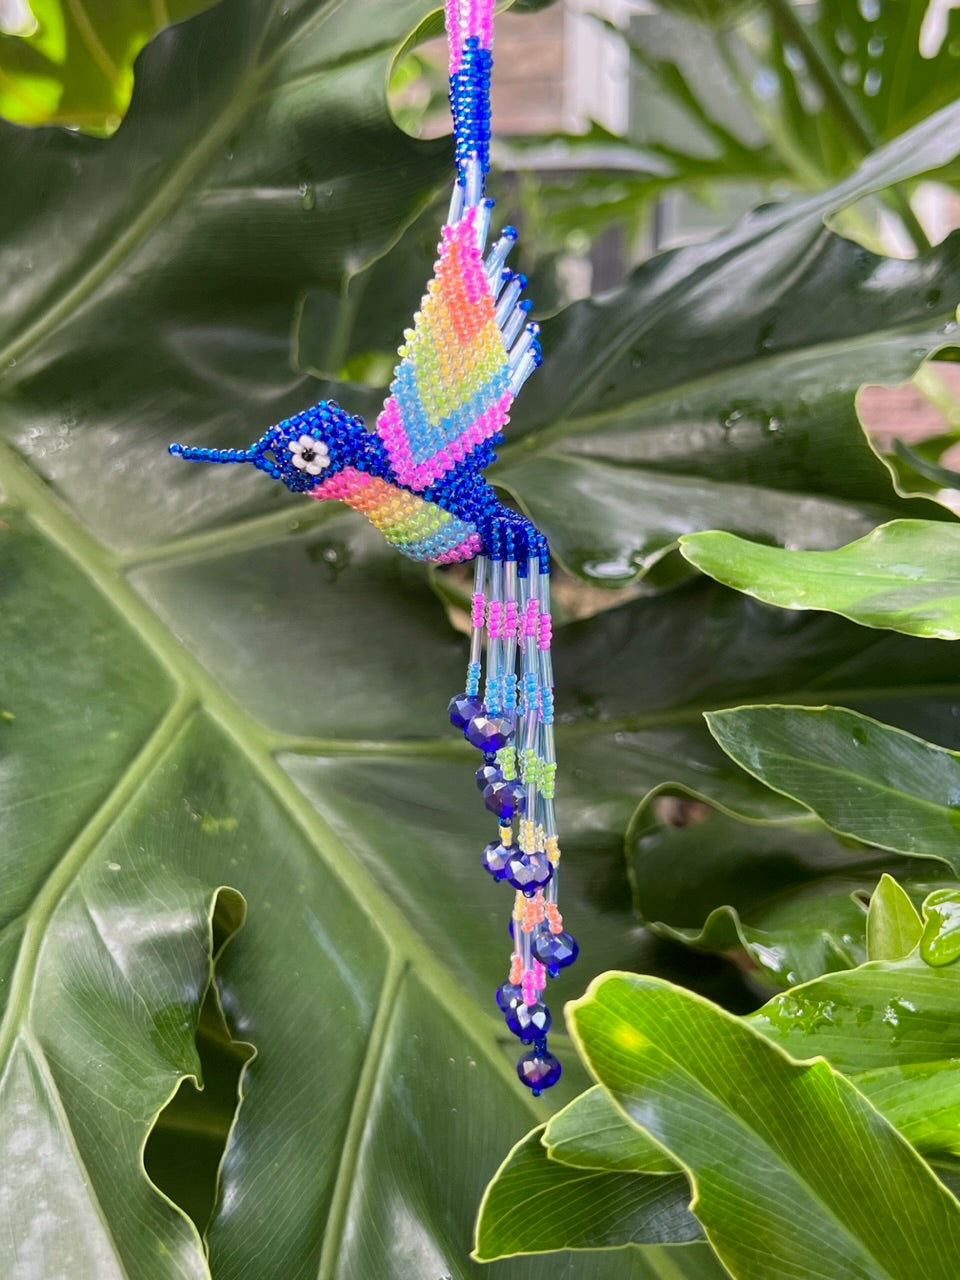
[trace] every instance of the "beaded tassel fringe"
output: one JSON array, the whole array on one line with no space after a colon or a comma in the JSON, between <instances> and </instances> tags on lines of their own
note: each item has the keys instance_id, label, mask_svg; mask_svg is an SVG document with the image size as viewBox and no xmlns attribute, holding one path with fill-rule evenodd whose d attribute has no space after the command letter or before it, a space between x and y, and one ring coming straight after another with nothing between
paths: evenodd
<instances>
[{"instance_id":1,"label":"beaded tassel fringe","mask_svg":"<svg viewBox=\"0 0 960 1280\"><path fill-rule=\"evenodd\" d=\"M578 944L564 929L558 902L560 851L555 804L555 759L549 563L546 541L538 533L526 556L512 554L509 526L507 547L496 537L475 561L471 643L465 690L449 702L450 720L484 756L476 777L485 805L498 819L498 835L482 852L482 866L493 878L514 890L510 926L511 950L508 977L495 996L510 1031L530 1047L518 1060L518 1077L536 1096L559 1080L562 1066L546 1045L552 1017L544 998L547 981L576 959ZM450 50L450 100L456 145L457 177L447 222L454 225L476 207L481 217L476 230L482 252L493 202L483 199L484 177L489 169L492 0L446 0L446 20ZM529 304L518 299L526 280L503 268L517 233L508 227L487 256L484 269L493 286L497 320L510 355L512 397L541 360L536 325L525 326Z\"/></svg>"},{"instance_id":2,"label":"beaded tassel fringe","mask_svg":"<svg viewBox=\"0 0 960 1280\"><path fill-rule=\"evenodd\" d=\"M512 944L508 978L495 995L510 1031L531 1047L518 1061L518 1076L537 1096L560 1078L560 1064L546 1046L552 1019L543 995L548 979L575 960L579 947L564 929L558 902L560 852L555 805L555 760L549 575L538 556L521 560L494 560L481 555L475 562L471 644L465 691L450 700L450 720L484 756L476 777L485 805L499 820L498 836L482 850L482 866L493 878L514 890L510 926Z\"/></svg>"}]
</instances>

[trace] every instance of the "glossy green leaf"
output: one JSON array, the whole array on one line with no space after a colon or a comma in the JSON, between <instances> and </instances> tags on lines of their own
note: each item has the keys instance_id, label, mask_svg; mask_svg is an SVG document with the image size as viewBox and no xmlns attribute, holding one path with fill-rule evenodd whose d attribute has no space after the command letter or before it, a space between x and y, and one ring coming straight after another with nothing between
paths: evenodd
<instances>
[{"instance_id":1,"label":"glossy green leaf","mask_svg":"<svg viewBox=\"0 0 960 1280\"><path fill-rule=\"evenodd\" d=\"M960 957L960 892L956 889L943 889L932 893L923 904L924 921L920 943L920 955L929 965L938 966L951 964Z\"/></svg>"},{"instance_id":2,"label":"glossy green leaf","mask_svg":"<svg viewBox=\"0 0 960 1280\"><path fill-rule=\"evenodd\" d=\"M960 1081L955 1064L960 1050L956 1012L960 991L960 967L933 967L915 954L905 960L874 962L846 972L830 974L777 996L746 1021L797 1059L822 1055L851 1081L921 1151L960 1153Z\"/></svg>"},{"instance_id":3,"label":"glossy green leaf","mask_svg":"<svg viewBox=\"0 0 960 1280\"><path fill-rule=\"evenodd\" d=\"M129 104L133 86L133 61L144 45L162 27L189 17L208 6L211 0L72 0L28 0L21 29L15 34L0 34L0 114L21 125L59 124L95 133L113 132Z\"/></svg>"},{"instance_id":4,"label":"glossy green leaf","mask_svg":"<svg viewBox=\"0 0 960 1280\"><path fill-rule=\"evenodd\" d=\"M775 1274L889 1277L918 1280L940 1273L945 1260L960 1257L960 1206L917 1154L856 1089L824 1062L797 1063L744 1023L698 997L650 977L614 973L594 982L585 997L570 1006L571 1027L591 1070L631 1120L662 1144L686 1170L694 1188L696 1213L721 1261L738 1280L765 1280Z\"/></svg>"},{"instance_id":5,"label":"glossy green leaf","mask_svg":"<svg viewBox=\"0 0 960 1280\"><path fill-rule=\"evenodd\" d=\"M960 755L855 712L836 707L757 706L707 713L708 726L718 742L742 767L774 789L809 807L832 829L870 844L916 857L941 860L958 874L957 834L960 829Z\"/></svg>"},{"instance_id":6,"label":"glossy green leaf","mask_svg":"<svg viewBox=\"0 0 960 1280\"><path fill-rule=\"evenodd\" d=\"M483 1262L518 1254L582 1248L609 1248L623 1245L678 1244L703 1238L701 1228L688 1208L690 1192L686 1177L676 1172L664 1177L578 1169L552 1161L542 1143L543 1129L539 1127L522 1140L508 1155L489 1186L479 1212L474 1256Z\"/></svg>"},{"instance_id":7,"label":"glossy green leaf","mask_svg":"<svg viewBox=\"0 0 960 1280\"><path fill-rule=\"evenodd\" d=\"M133 1171L151 1123L184 1076L200 1076L194 1036L200 1001L210 978L210 923L217 891L178 864L168 867L137 844L127 845L113 827L182 729L189 709L139 638L71 562L53 552L22 517L7 511L0 535L0 606L4 620L0 641L7 684L0 722L0 792L4 817L0 935L0 1183L5 1223L2 1270L9 1275L143 1276L147 1280L207 1275L198 1236L192 1225ZM66 617L83 621L83 643L62 625Z\"/></svg>"},{"instance_id":8,"label":"glossy green leaf","mask_svg":"<svg viewBox=\"0 0 960 1280\"><path fill-rule=\"evenodd\" d=\"M680 552L701 571L738 590L784 609L829 609L865 626L890 628L907 634L947 639L960 639L960 582L952 568L960 551L960 527L913 520L893 522L842 548L825 552L788 550L755 544L722 532L706 532L681 538Z\"/></svg>"},{"instance_id":9,"label":"glossy green leaf","mask_svg":"<svg viewBox=\"0 0 960 1280\"><path fill-rule=\"evenodd\" d=\"M607 1093L598 1085L584 1093L550 1118L541 1140L551 1159L575 1168L651 1174L676 1172L676 1163L639 1130L627 1123Z\"/></svg>"},{"instance_id":10,"label":"glossy green leaf","mask_svg":"<svg viewBox=\"0 0 960 1280\"><path fill-rule=\"evenodd\" d=\"M866 924L867 959L872 960L894 961L906 958L919 943L924 926L909 896L893 877L884 873L871 897Z\"/></svg>"},{"instance_id":11,"label":"glossy green leaf","mask_svg":"<svg viewBox=\"0 0 960 1280\"><path fill-rule=\"evenodd\" d=\"M867 902L886 868L905 880L919 900L942 880L935 868L841 842L820 827L756 825L714 813L677 828L666 823L635 821L627 840L638 911L658 932L707 950L725 952L743 948L763 981L786 987L832 970L853 967L867 959Z\"/></svg>"}]
</instances>

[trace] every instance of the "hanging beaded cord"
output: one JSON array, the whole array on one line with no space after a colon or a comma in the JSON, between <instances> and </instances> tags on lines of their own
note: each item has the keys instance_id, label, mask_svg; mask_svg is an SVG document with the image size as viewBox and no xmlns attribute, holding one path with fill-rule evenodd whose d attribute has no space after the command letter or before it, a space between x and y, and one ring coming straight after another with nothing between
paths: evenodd
<instances>
[{"instance_id":1,"label":"hanging beaded cord","mask_svg":"<svg viewBox=\"0 0 960 1280\"><path fill-rule=\"evenodd\" d=\"M548 980L577 958L577 942L564 930L558 902L560 850L555 807L555 759L548 545L531 521L501 504L483 474L495 458L512 402L541 360L537 325L526 322L532 304L521 296L527 280L504 266L518 234L508 226L484 256L494 202L483 195L489 164L492 0L446 0L446 18L457 175L433 277L405 339L388 397L372 431L332 401L320 402L271 428L247 450L170 446L170 453L191 461L252 464L292 490L319 500L339 499L363 513L395 548L410 558L437 564L475 560L470 651L465 688L449 704L450 720L483 755L476 777L485 805L498 819L498 835L481 853L484 870L513 888L510 969L495 998L510 1030L528 1047L518 1061L518 1078L537 1095L560 1079L561 1065L546 1045L552 1016L542 996Z\"/></svg>"}]
</instances>

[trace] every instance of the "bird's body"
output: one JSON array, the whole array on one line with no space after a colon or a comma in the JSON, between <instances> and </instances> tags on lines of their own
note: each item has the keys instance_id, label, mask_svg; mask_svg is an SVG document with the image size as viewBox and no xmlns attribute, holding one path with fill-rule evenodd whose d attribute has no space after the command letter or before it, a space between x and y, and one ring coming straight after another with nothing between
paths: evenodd
<instances>
[{"instance_id":1,"label":"bird's body","mask_svg":"<svg viewBox=\"0 0 960 1280\"><path fill-rule=\"evenodd\" d=\"M444 227L435 273L403 347L389 395L372 431L334 402L323 401L277 424L247 450L170 448L187 459L229 463L250 462L293 489L319 500L339 499L364 514L401 553L420 561L451 563L487 554L494 558L538 556L548 570L546 541L529 520L502 504L484 478L515 395L540 360L536 325L525 325L529 304L519 298L526 280L503 267L516 236L509 227L484 260L483 247L493 201L481 205L465 208L457 221Z\"/></svg>"},{"instance_id":2,"label":"bird's body","mask_svg":"<svg viewBox=\"0 0 960 1280\"><path fill-rule=\"evenodd\" d=\"M464 691L449 702L450 719L484 755L476 776L487 808L499 818L499 838L483 851L483 868L514 889L510 977L496 995L509 1029L530 1047L517 1064L519 1077L536 1095L559 1079L561 1065L546 1047L551 1014L540 998L548 979L576 958L577 944L564 930L556 898L560 852L554 803L555 761L548 546L545 538L527 518L502 504L483 475L494 459L514 398L541 360L537 325L527 323L531 304L520 297L527 281L504 266L517 234L510 227L485 251L493 202L482 195L488 165L492 0L447 0L451 95L457 147L457 178L431 281L406 337L384 407L372 428L331 401L322 401L272 427L246 450L171 446L171 452L188 460L252 464L292 490L319 500L341 500L364 515L399 552L415 560L439 564L476 560L470 652Z\"/></svg>"}]
</instances>

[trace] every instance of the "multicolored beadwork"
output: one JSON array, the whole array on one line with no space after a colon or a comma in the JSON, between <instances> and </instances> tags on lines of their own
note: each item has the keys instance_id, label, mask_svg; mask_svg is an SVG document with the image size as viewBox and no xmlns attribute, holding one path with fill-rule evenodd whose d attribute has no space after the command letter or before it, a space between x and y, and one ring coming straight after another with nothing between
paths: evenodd
<instances>
[{"instance_id":1,"label":"multicolored beadwork","mask_svg":"<svg viewBox=\"0 0 960 1280\"><path fill-rule=\"evenodd\" d=\"M464 690L449 702L450 720L483 756L476 775L484 806L498 819L497 838L482 850L481 865L495 879L513 889L509 980L495 994L507 1026L528 1049L518 1062L518 1077L537 1095L560 1079L561 1067L546 1045L552 1016L542 997L548 980L577 958L577 944L565 930L558 904L560 849L555 806L555 762L549 552L546 540L528 519L501 504L485 477L518 392L541 361L537 325L527 323L531 304L521 297L527 280L505 266L518 234L509 226L486 251L493 201L483 195L489 164L493 0L446 0L451 106L455 133L457 175L433 277L405 339L388 397L372 431L333 402L323 401L274 426L246 450L170 446L170 453L191 461L252 464L295 492L320 500L339 499L362 513L404 556L436 564L475 560L470 651Z\"/></svg>"}]
</instances>

